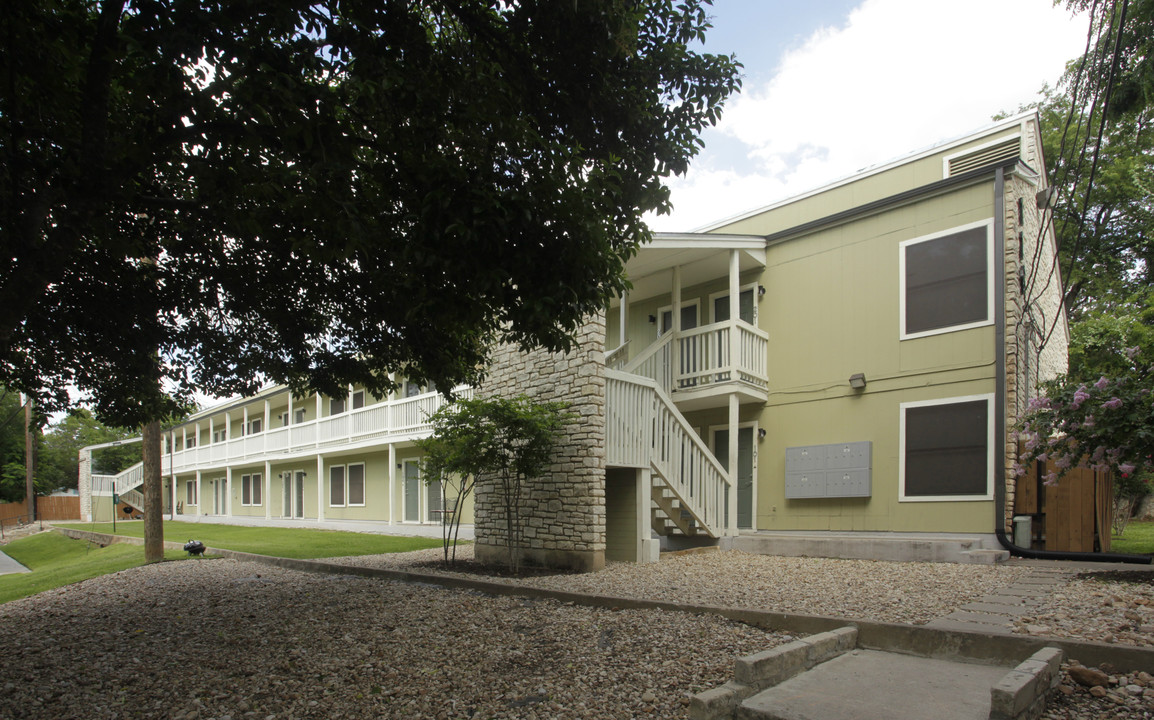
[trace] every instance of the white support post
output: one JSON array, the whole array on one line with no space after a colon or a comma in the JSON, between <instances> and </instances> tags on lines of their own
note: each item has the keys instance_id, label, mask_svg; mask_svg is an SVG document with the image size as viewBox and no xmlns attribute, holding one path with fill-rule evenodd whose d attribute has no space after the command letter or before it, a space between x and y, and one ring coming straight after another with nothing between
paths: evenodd
<instances>
[{"instance_id":1,"label":"white support post","mask_svg":"<svg viewBox=\"0 0 1154 720\"><path fill-rule=\"evenodd\" d=\"M636 471L635 481L636 495L636 532L637 536L636 551L636 563L650 563L658 561L660 550L659 540L652 537L651 513L652 495L652 480L650 468L641 468Z\"/></svg>"},{"instance_id":2,"label":"white support post","mask_svg":"<svg viewBox=\"0 0 1154 720\"><path fill-rule=\"evenodd\" d=\"M204 515L203 509L202 490L202 471L198 468L195 472L195 496L197 509L196 514L198 516Z\"/></svg>"},{"instance_id":3,"label":"white support post","mask_svg":"<svg viewBox=\"0 0 1154 720\"><path fill-rule=\"evenodd\" d=\"M223 414L225 418L224 423L224 427L222 433L221 432L222 442L227 443L231 438L231 413L227 411ZM230 454L227 449L227 444L226 447L226 459Z\"/></svg>"},{"instance_id":4,"label":"white support post","mask_svg":"<svg viewBox=\"0 0 1154 720\"><path fill-rule=\"evenodd\" d=\"M230 518L232 515L232 505L233 483L232 469L231 465L226 465L225 489L224 502L224 514ZM226 434L228 425L227 414L226 415Z\"/></svg>"},{"instance_id":5,"label":"white support post","mask_svg":"<svg viewBox=\"0 0 1154 720\"><path fill-rule=\"evenodd\" d=\"M627 337L627 331L628 313L627 309L629 293L626 291L622 293L620 303L619 326L619 347L625 344Z\"/></svg>"},{"instance_id":6,"label":"white support post","mask_svg":"<svg viewBox=\"0 0 1154 720\"><path fill-rule=\"evenodd\" d=\"M324 468L324 462L322 454L317 453L317 469L318 501L318 508L317 519L319 523L325 521L324 512L325 493ZM319 411L320 396L318 392L318 409Z\"/></svg>"},{"instance_id":7,"label":"white support post","mask_svg":"<svg viewBox=\"0 0 1154 720\"><path fill-rule=\"evenodd\" d=\"M262 428L262 432L268 432L271 428L271 404L267 398L264 402L264 418Z\"/></svg>"},{"instance_id":8,"label":"white support post","mask_svg":"<svg viewBox=\"0 0 1154 720\"><path fill-rule=\"evenodd\" d=\"M241 436L244 437L248 435L249 431L248 407L247 405L242 408L242 421Z\"/></svg>"},{"instance_id":9,"label":"white support post","mask_svg":"<svg viewBox=\"0 0 1154 720\"><path fill-rule=\"evenodd\" d=\"M395 524L395 514L394 510L396 502L395 488L396 484L396 447L394 443L389 443L388 448L388 521L390 525Z\"/></svg>"},{"instance_id":10,"label":"white support post","mask_svg":"<svg viewBox=\"0 0 1154 720\"><path fill-rule=\"evenodd\" d=\"M175 522L177 501L177 477L170 467L170 505L171 519Z\"/></svg>"},{"instance_id":11,"label":"white support post","mask_svg":"<svg viewBox=\"0 0 1154 720\"><path fill-rule=\"evenodd\" d=\"M291 426L295 422L294 417L293 397L294 393L290 390L288 394L287 424ZM289 444L291 447L291 429L290 434Z\"/></svg>"},{"instance_id":12,"label":"white support post","mask_svg":"<svg viewBox=\"0 0 1154 720\"><path fill-rule=\"evenodd\" d=\"M729 520L726 534L733 536L738 535L737 526L738 498L737 491L738 463L738 447L739 411L738 399L736 393L730 393L728 408L728 473L730 484L728 495Z\"/></svg>"},{"instance_id":13,"label":"white support post","mask_svg":"<svg viewBox=\"0 0 1154 720\"><path fill-rule=\"evenodd\" d=\"M740 347L740 336L737 325L740 313L740 290L739 255L737 250L731 250L729 261L729 296L728 300L730 324L729 335L729 377L731 383L739 381Z\"/></svg>"},{"instance_id":14,"label":"white support post","mask_svg":"<svg viewBox=\"0 0 1154 720\"><path fill-rule=\"evenodd\" d=\"M681 325L681 266L675 266L672 270L672 302L671 317L672 325L671 354L671 387L665 389L671 394L678 386L678 381L681 370L680 345ZM659 331L661 319L658 318Z\"/></svg>"},{"instance_id":15,"label":"white support post","mask_svg":"<svg viewBox=\"0 0 1154 720\"><path fill-rule=\"evenodd\" d=\"M315 393L316 403L315 401L316 417L314 432L314 443L318 448L321 440L320 433L320 422L322 415L322 397L319 391ZM318 507L318 515L323 514L322 510ZM321 484L319 478L317 484ZM318 453L318 463L320 457Z\"/></svg>"},{"instance_id":16,"label":"white support post","mask_svg":"<svg viewBox=\"0 0 1154 720\"><path fill-rule=\"evenodd\" d=\"M264 492L262 498L265 508L265 516L266 520L271 520L271 462L267 459L264 464ZM268 404L266 400L266 419L268 414Z\"/></svg>"},{"instance_id":17,"label":"white support post","mask_svg":"<svg viewBox=\"0 0 1154 720\"><path fill-rule=\"evenodd\" d=\"M215 440L214 435L214 424L213 419L209 416L209 428L208 432L209 434L209 440L208 444L210 445L214 444ZM197 436L196 441L199 446L199 423L197 429Z\"/></svg>"}]
</instances>

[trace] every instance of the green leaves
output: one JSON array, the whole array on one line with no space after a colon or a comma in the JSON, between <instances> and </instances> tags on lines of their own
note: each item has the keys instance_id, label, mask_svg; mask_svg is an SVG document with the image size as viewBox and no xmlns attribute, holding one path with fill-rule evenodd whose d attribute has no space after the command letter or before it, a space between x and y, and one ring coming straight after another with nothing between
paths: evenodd
<instances>
[{"instance_id":1,"label":"green leaves","mask_svg":"<svg viewBox=\"0 0 1154 720\"><path fill-rule=\"evenodd\" d=\"M512 4L472 0L366 3L243 0L224 4L158 0L135 3L117 17L116 3L59 2L2 4L4 26L25 28L0 53L0 73L11 79L0 93L0 197L5 197L0 239L0 380L36 393L47 409L67 406L69 387L81 388L102 418L126 426L175 411L195 394L249 393L268 379L332 393L352 382L378 393L389 388L389 373L401 373L445 387L480 382L491 343L502 340L553 350L569 349L578 324L625 288L622 267L649 234L642 215L668 204L662 177L683 170L699 147L697 136L739 84L733 59L699 55L687 48L707 27L702 2L531 1Z\"/></svg>"}]
</instances>

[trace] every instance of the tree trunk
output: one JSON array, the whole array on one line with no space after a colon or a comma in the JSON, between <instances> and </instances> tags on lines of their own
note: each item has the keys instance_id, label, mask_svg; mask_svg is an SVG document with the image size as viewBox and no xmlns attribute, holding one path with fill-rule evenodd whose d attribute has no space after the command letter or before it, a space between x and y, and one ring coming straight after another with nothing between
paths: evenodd
<instances>
[{"instance_id":1,"label":"tree trunk","mask_svg":"<svg viewBox=\"0 0 1154 720\"><path fill-rule=\"evenodd\" d=\"M161 475L161 446L160 423L157 419L144 425L142 435L143 484L144 506L143 510L144 522L145 560L150 563L164 560L163 531L163 505Z\"/></svg>"},{"instance_id":2,"label":"tree trunk","mask_svg":"<svg viewBox=\"0 0 1154 720\"><path fill-rule=\"evenodd\" d=\"M35 472L35 452L32 427L32 420L33 400L29 394L25 407L25 458L26 480L26 511L30 523L36 520L36 499L34 482Z\"/></svg>"}]
</instances>

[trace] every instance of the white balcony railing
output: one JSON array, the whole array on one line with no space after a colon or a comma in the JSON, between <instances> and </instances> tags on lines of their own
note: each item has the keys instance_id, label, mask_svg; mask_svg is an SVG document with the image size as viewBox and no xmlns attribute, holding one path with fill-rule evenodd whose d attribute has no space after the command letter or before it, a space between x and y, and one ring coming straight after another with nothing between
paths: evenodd
<instances>
[{"instance_id":1,"label":"white balcony railing","mask_svg":"<svg viewBox=\"0 0 1154 720\"><path fill-rule=\"evenodd\" d=\"M269 458L327 448L343 444L363 443L395 437L408 439L431 431L428 418L446 402L439 393L432 392L412 397L390 400L339 414L241 437L177 451L162 456L162 472L166 474L191 470L201 467L216 467L243 462L258 462ZM140 484L140 477L120 479L118 475L115 484L118 492ZM463 398L472 397L472 388L457 388L456 395Z\"/></svg>"},{"instance_id":2,"label":"white balcony railing","mask_svg":"<svg viewBox=\"0 0 1154 720\"><path fill-rule=\"evenodd\" d=\"M768 334L742 320L716 323L678 332L667 332L621 369L626 372L653 379L664 391L698 389L722 383L736 382L764 391L768 386L767 364L768 352ZM736 357L734 350L733 334L736 334Z\"/></svg>"}]
</instances>

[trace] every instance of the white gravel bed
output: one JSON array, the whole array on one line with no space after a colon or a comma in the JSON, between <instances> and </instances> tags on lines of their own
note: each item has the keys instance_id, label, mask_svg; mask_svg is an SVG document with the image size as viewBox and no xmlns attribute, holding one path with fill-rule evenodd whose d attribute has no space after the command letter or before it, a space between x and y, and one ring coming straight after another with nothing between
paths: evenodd
<instances>
[{"instance_id":1,"label":"white gravel bed","mask_svg":"<svg viewBox=\"0 0 1154 720\"><path fill-rule=\"evenodd\" d=\"M528 577L516 581L536 587L624 597L660 600L910 624L923 624L948 613L960 605L974 601L1032 572L1021 566L968 565L945 563L901 563L874 561L764 556L734 551L715 551L667 557L654 564L611 563L601 572ZM341 564L409 569L418 564L423 571L442 571L424 565L441 557L440 549L401 554L330 559ZM458 548L458 559L472 559L472 546Z\"/></svg>"},{"instance_id":2,"label":"white gravel bed","mask_svg":"<svg viewBox=\"0 0 1154 720\"><path fill-rule=\"evenodd\" d=\"M1063 637L1092 641L1149 647L1154 647L1154 581L1152 571L1120 571L1093 573L1071 579L1055 591L1033 612L1014 621L1015 633Z\"/></svg>"},{"instance_id":3,"label":"white gravel bed","mask_svg":"<svg viewBox=\"0 0 1154 720\"><path fill-rule=\"evenodd\" d=\"M175 720L333 718L685 718L689 696L731 679L735 657L766 649L792 638L710 616L675 612L597 609L548 601L493 596L368 578L304 573L248 562L213 559L165 563L131 569L0 606L0 718L90 719L171 718Z\"/></svg>"}]
</instances>

